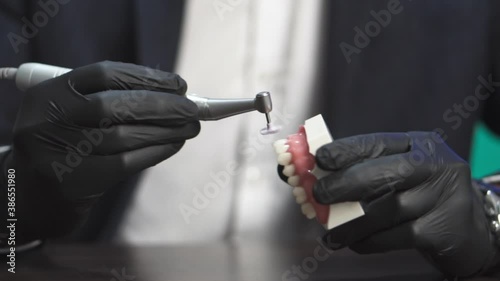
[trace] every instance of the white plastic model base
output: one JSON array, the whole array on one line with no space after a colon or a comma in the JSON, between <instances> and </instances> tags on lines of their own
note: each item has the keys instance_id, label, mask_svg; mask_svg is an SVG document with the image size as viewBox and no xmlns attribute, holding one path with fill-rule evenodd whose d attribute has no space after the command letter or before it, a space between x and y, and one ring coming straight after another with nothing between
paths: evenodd
<instances>
[{"instance_id":1,"label":"white plastic model base","mask_svg":"<svg viewBox=\"0 0 500 281\"><path fill-rule=\"evenodd\" d=\"M313 201L312 196L312 188L310 175L305 175L307 178L300 178L297 174L300 165L314 165L310 173L317 179L327 176L329 172L319 169L315 164L313 157L297 159L293 159L292 154L299 155L301 147L308 145L310 155L315 155L317 150L322 146L333 141L330 133L321 115L317 115L305 121L304 129L307 143L301 143L300 137L295 137L284 140L279 140L274 143L275 150L278 155L278 163L284 166L283 174L287 176L289 185L294 186L293 193L296 198L297 203L301 204L303 213L309 218L317 217L326 229L331 229L364 215L364 212L359 202L345 202L330 205L326 211L325 206ZM298 135L291 136L300 136L300 132ZM325 216L327 211L327 219Z\"/></svg>"}]
</instances>

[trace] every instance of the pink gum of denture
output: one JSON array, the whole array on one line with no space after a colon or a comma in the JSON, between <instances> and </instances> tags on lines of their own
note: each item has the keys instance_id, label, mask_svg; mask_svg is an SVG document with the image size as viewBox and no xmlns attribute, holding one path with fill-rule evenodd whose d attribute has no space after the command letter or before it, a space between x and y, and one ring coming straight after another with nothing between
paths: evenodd
<instances>
[{"instance_id":1,"label":"pink gum of denture","mask_svg":"<svg viewBox=\"0 0 500 281\"><path fill-rule=\"evenodd\" d=\"M295 175L299 175L299 186L304 188L308 202L312 204L316 212L317 220L324 225L327 223L329 214L329 206L320 204L316 201L313 195L313 189L314 185L317 180L315 176L311 172L315 166L315 159L313 155L309 153L309 146L307 142L306 132L304 126L300 126L298 133L288 136L287 143L289 146L287 152L291 153L292 157L291 161L295 168Z\"/></svg>"}]
</instances>

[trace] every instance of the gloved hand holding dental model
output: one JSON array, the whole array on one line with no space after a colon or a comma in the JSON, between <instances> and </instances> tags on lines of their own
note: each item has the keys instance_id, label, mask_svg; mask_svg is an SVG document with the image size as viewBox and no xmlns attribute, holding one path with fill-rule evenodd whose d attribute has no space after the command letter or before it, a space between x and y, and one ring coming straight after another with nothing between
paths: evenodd
<instances>
[{"instance_id":1,"label":"gloved hand holding dental model","mask_svg":"<svg viewBox=\"0 0 500 281\"><path fill-rule=\"evenodd\" d=\"M313 191L314 197L318 203L327 205L341 202L361 202L364 211L364 215L332 229L327 232L323 239L332 247L336 249L346 247L363 254L415 248L427 259L448 276L468 277L486 272L498 263L499 250L496 242L497 238L490 225L492 222L485 210L486 205L484 191L492 187L472 180L469 165L452 151L436 133L418 132L408 133L383 133L355 136L337 140L318 149L315 158L316 164L322 169L332 173L316 181Z\"/></svg>"},{"instance_id":2,"label":"gloved hand holding dental model","mask_svg":"<svg viewBox=\"0 0 500 281\"><path fill-rule=\"evenodd\" d=\"M170 157L180 150L186 140L195 137L199 132L198 107L184 96L187 88L186 82L177 75L130 64L109 62L103 62L80 68L32 87L26 93L15 124L13 145L9 151L0 154L1 174L1 184L7 184L7 172L15 170L14 178L16 215L16 239L18 244L36 239L54 237L69 233L80 224L91 207L109 188L130 176ZM7 188L2 186L2 192L7 192ZM0 218L3 225L7 218ZM1 206L7 206L7 202L3 202ZM2 232L7 228L2 226ZM0 196L6 200L7 196Z\"/></svg>"}]
</instances>

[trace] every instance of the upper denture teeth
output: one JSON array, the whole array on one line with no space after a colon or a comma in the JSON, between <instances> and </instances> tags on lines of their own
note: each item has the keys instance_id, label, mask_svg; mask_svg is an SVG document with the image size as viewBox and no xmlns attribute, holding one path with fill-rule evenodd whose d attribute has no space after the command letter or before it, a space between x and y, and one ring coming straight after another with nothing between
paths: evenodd
<instances>
[{"instance_id":1,"label":"upper denture teeth","mask_svg":"<svg viewBox=\"0 0 500 281\"><path fill-rule=\"evenodd\" d=\"M291 165L286 165L284 168L282 173L286 176L289 177L293 176L295 171L295 167L292 163Z\"/></svg>"},{"instance_id":2,"label":"upper denture teeth","mask_svg":"<svg viewBox=\"0 0 500 281\"><path fill-rule=\"evenodd\" d=\"M287 144L287 140L285 139L281 139L276 141L275 141L273 145L276 153L279 154L283 153L287 151L289 147Z\"/></svg>"},{"instance_id":3,"label":"upper denture teeth","mask_svg":"<svg viewBox=\"0 0 500 281\"><path fill-rule=\"evenodd\" d=\"M290 163L292 159L292 154L287 152L286 152L278 155L278 164L283 165L281 166L285 166L289 164L291 164Z\"/></svg>"},{"instance_id":4,"label":"upper denture teeth","mask_svg":"<svg viewBox=\"0 0 500 281\"><path fill-rule=\"evenodd\" d=\"M299 185L299 178L300 180L299 176L296 175L294 176L289 177L287 181L289 185L294 186L294 187Z\"/></svg>"},{"instance_id":5,"label":"upper denture teeth","mask_svg":"<svg viewBox=\"0 0 500 281\"><path fill-rule=\"evenodd\" d=\"M287 152L289 148L289 145L284 145L280 147L275 147L275 151L277 154L281 154Z\"/></svg>"}]
</instances>

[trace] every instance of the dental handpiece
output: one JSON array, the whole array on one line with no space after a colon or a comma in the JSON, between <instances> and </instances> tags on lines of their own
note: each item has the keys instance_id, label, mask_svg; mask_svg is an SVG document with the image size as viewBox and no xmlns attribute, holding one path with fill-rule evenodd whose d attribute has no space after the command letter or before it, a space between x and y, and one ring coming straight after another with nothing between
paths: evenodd
<instances>
[{"instance_id":1,"label":"dental handpiece","mask_svg":"<svg viewBox=\"0 0 500 281\"><path fill-rule=\"evenodd\" d=\"M272 110L272 105L271 94L268 92L260 92L254 98L238 99L226 99L199 97L193 94L188 94L185 96L197 105L199 110L198 115L199 119L204 121L217 120L244 113L256 110L265 114L267 125L260 131L262 135L277 133L281 128L277 126L273 126L271 122L270 113ZM21 65L17 68L7 68L5 77L14 79L17 86L20 90L24 91L33 86L43 81L57 77L71 71L71 69L37 63L26 63Z\"/></svg>"}]
</instances>

